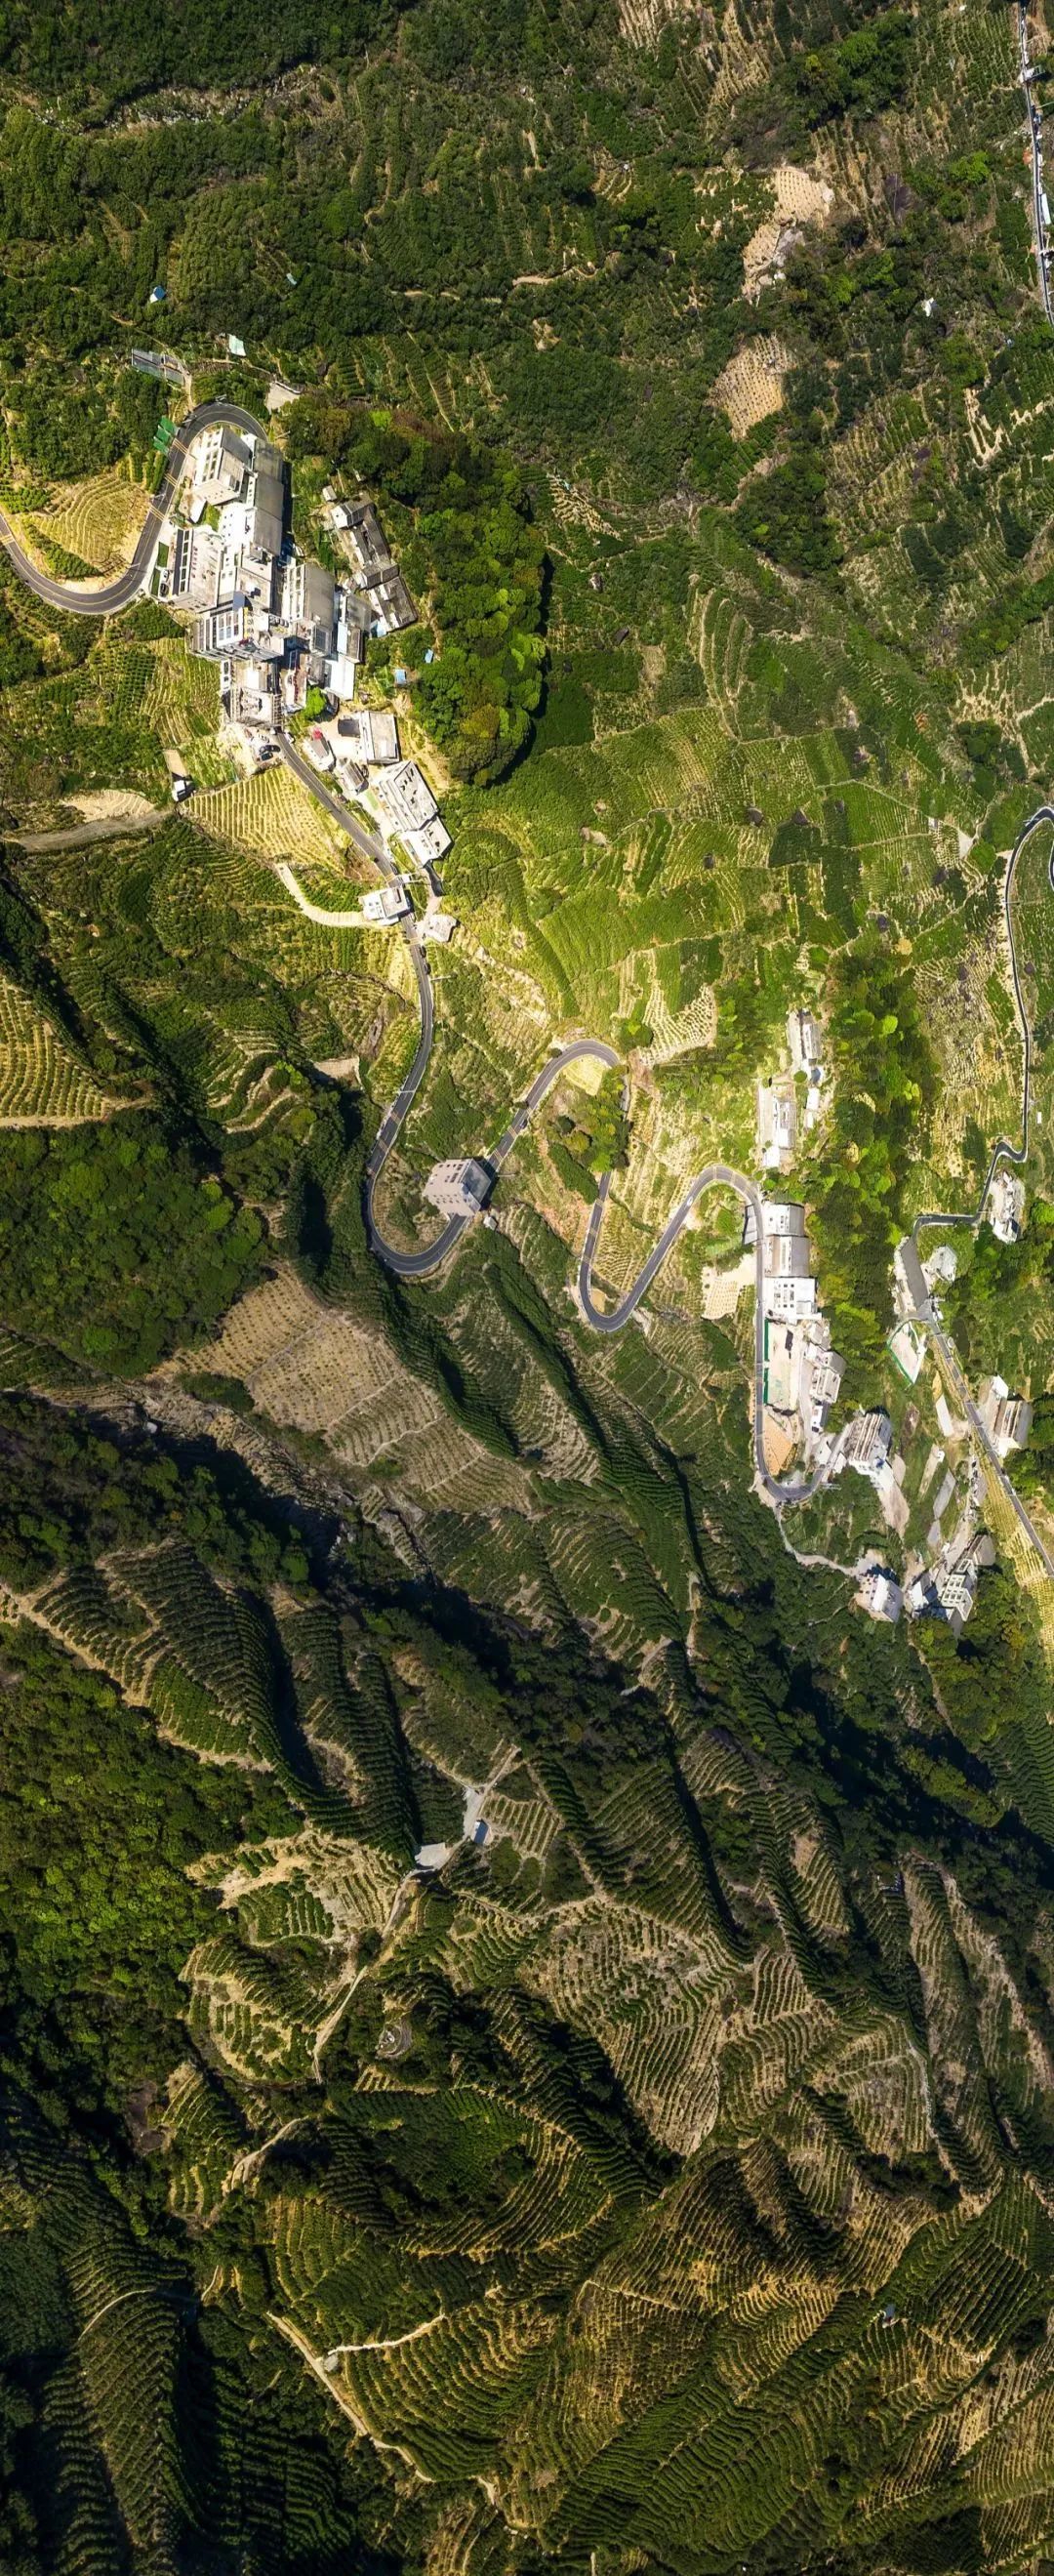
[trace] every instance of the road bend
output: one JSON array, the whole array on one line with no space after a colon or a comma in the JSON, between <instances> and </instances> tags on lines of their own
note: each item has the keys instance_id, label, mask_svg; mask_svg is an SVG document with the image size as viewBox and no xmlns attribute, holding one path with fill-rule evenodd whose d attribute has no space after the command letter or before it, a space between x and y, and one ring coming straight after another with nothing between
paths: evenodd
<instances>
[{"instance_id":1,"label":"road bend","mask_svg":"<svg viewBox=\"0 0 1054 2576\"><path fill-rule=\"evenodd\" d=\"M158 490L151 498L132 558L123 572L109 581L65 583L47 574L27 554L5 514L0 510L0 542L23 582L43 603L67 613L92 617L118 615L140 594L161 529L184 471L190 447L200 434L213 426L224 425L262 436L267 434L251 412L229 402L217 401L198 405L181 424L169 448Z\"/></svg>"},{"instance_id":2,"label":"road bend","mask_svg":"<svg viewBox=\"0 0 1054 2576\"><path fill-rule=\"evenodd\" d=\"M695 1176L631 1285L610 1309L597 1305L593 1274L612 1178L604 1174L589 1221L577 1273L577 1293L584 1320L600 1335L618 1334L635 1314L700 1198L711 1188L729 1188L754 1212L756 1265L753 1437L757 1479L777 1507L804 1503L822 1488L839 1464L840 1441L810 1479L779 1480L771 1474L764 1457L764 1345L762 1197L752 1180L732 1167L716 1161ZM197 405L178 428L128 566L109 581L71 583L55 579L34 562L0 510L0 541L21 580L43 602L66 613L98 618L120 614L141 593L159 534L184 472L190 447L203 432L219 424L263 437L268 433L252 413L235 403L218 400ZM398 924L414 971L421 1030L409 1071L384 1115L366 1169L366 1212L369 1242L377 1257L402 1279L422 1279L436 1272L453 1253L473 1218L450 1219L429 1244L409 1252L387 1242L375 1216L375 1188L427 1071L435 1028L432 980L416 920L411 913ZM1021 1145L1001 1138L994 1149L977 1211L926 1212L916 1220L915 1233L926 1226L978 1225L1000 1161L1022 1164L1028 1156L1031 1091L1031 1035L1016 956L1010 901L1019 857L1034 829L1054 822L1054 806L1042 805L1025 822L1012 850L1003 895L1012 977L1024 1052ZM606 1043L585 1036L552 1053L498 1140L484 1159L496 1177L546 1095L574 1062L591 1058L611 1070L621 1061ZM278 746L285 764L356 847L390 883L400 875L380 834L370 830L283 733ZM936 1344L964 1414L1028 1537L1053 1580L1054 1561L1006 1473L964 1380L958 1360L939 1322L921 1318ZM1037 263L1045 313L1054 327L1043 215L1040 116L1027 75L1027 10L1019 6L1021 70L1031 141ZM1047 873L1054 890L1054 845Z\"/></svg>"}]
</instances>

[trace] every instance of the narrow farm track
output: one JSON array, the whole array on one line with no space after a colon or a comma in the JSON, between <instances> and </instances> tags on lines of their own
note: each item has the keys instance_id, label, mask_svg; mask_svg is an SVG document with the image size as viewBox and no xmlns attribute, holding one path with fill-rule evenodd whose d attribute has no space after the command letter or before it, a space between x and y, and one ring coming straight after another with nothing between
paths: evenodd
<instances>
[{"instance_id":1,"label":"narrow farm track","mask_svg":"<svg viewBox=\"0 0 1054 2576\"><path fill-rule=\"evenodd\" d=\"M1018 27L1022 86L1028 120L1032 168L1032 207L1037 271L1041 297L1048 324L1054 325L1048 262L1049 258L1048 234L1043 213L1042 131L1040 117L1029 79L1028 36L1028 0L1019 0Z\"/></svg>"},{"instance_id":2,"label":"narrow farm track","mask_svg":"<svg viewBox=\"0 0 1054 2576\"><path fill-rule=\"evenodd\" d=\"M638 1309L701 1197L712 1188L728 1188L753 1210L756 1234L755 1346L753 1388L753 1440L757 1481L777 1508L803 1503L821 1490L839 1465L841 1438L812 1478L779 1480L770 1473L764 1455L764 1351L762 1197L752 1179L719 1161L695 1175L632 1283L611 1309L596 1304L593 1271L611 1186L611 1174L604 1174L589 1221L577 1272L577 1296L584 1321L601 1336L621 1332ZM190 446L203 431L220 423L263 436L263 426L241 406L217 401L196 406L177 433L129 566L118 578L99 585L63 583L42 572L26 554L1 510L0 541L26 585L47 604L77 614L106 617L121 612L140 591L162 523L184 470ZM388 1243L375 1217L375 1188L428 1069L436 1021L431 973L413 913L398 924L413 966L420 1012L420 1036L408 1073L384 1115L367 1165L366 1214L369 1242L376 1255L397 1277L420 1280L435 1273L455 1251L473 1218L452 1217L429 1244L410 1252ZM916 1220L915 1235L923 1227L979 1224L999 1162L1024 1163L1029 1147L1031 1036L1019 975L1011 911L1013 883L1021 850L1040 824L1054 825L1054 806L1043 804L1024 823L1011 853L1003 893L1004 917L1024 1053L1021 1145L1002 1139L995 1145L976 1212L926 1212ZM613 1070L621 1060L605 1042L582 1036L550 1055L494 1147L483 1158L496 1177L539 1106L572 1063L590 1058ZM1053 1581L1054 1561L1014 1488L974 1405L952 1345L933 1315L918 1318L932 1338L989 1466ZM283 734L279 746L284 763L389 883L398 880L397 869L380 834L371 831ZM1022 78L1031 141L1038 272L1046 317L1054 327L1042 210L1041 130L1028 79L1026 8L1022 0L1019 13ZM296 887L296 899L311 918L321 918ZM1047 871L1054 892L1054 846Z\"/></svg>"}]
</instances>

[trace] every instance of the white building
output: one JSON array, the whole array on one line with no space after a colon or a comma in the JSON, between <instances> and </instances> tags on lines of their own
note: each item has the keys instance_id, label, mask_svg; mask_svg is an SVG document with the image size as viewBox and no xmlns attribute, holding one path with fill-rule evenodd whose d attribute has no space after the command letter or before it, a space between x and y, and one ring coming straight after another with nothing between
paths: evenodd
<instances>
[{"instance_id":1,"label":"white building","mask_svg":"<svg viewBox=\"0 0 1054 2576\"><path fill-rule=\"evenodd\" d=\"M390 924L410 913L412 907L404 887L400 884L372 890L364 895L362 905L363 914L368 921L380 924Z\"/></svg>"},{"instance_id":2,"label":"white building","mask_svg":"<svg viewBox=\"0 0 1054 2576\"><path fill-rule=\"evenodd\" d=\"M251 447L227 423L207 429L195 446L193 477L195 491L205 504L220 507L232 499L240 499L245 491L253 460Z\"/></svg>"},{"instance_id":3,"label":"white building","mask_svg":"<svg viewBox=\"0 0 1054 2576\"><path fill-rule=\"evenodd\" d=\"M220 697L223 713L228 723L255 731L276 729L279 717L279 668L274 658L248 653L224 659L220 664Z\"/></svg>"},{"instance_id":4,"label":"white building","mask_svg":"<svg viewBox=\"0 0 1054 2576\"><path fill-rule=\"evenodd\" d=\"M304 737L303 750L305 756L320 774L325 774L335 769L336 763L333 748L317 726Z\"/></svg>"},{"instance_id":5,"label":"white building","mask_svg":"<svg viewBox=\"0 0 1054 2576\"><path fill-rule=\"evenodd\" d=\"M1006 1244L1014 1241L1021 1232L1025 1205L1024 1183L1004 1166L997 1173L990 1192L988 1204L989 1222L998 1239Z\"/></svg>"},{"instance_id":6,"label":"white building","mask_svg":"<svg viewBox=\"0 0 1054 2576\"><path fill-rule=\"evenodd\" d=\"M893 1430L890 1418L884 1410L877 1408L856 1414L849 1425L841 1448L840 1465L849 1466L875 1484L888 1461L893 1442Z\"/></svg>"},{"instance_id":7,"label":"white building","mask_svg":"<svg viewBox=\"0 0 1054 2576\"><path fill-rule=\"evenodd\" d=\"M397 725L395 715L386 710L359 708L352 714L338 718L337 730L350 758L371 767L396 763L400 756Z\"/></svg>"},{"instance_id":8,"label":"white building","mask_svg":"<svg viewBox=\"0 0 1054 2576\"><path fill-rule=\"evenodd\" d=\"M403 836L407 849L420 867L425 870L439 862L451 847L451 836L437 813L423 826L414 830L407 830Z\"/></svg>"},{"instance_id":9,"label":"white building","mask_svg":"<svg viewBox=\"0 0 1054 2576\"><path fill-rule=\"evenodd\" d=\"M763 1199L761 1205L761 1227L763 1239L767 1242L773 1238L796 1237L807 1241L804 1204L776 1199ZM753 1241L756 1237L752 1227L743 1239Z\"/></svg>"},{"instance_id":10,"label":"white building","mask_svg":"<svg viewBox=\"0 0 1054 2576\"><path fill-rule=\"evenodd\" d=\"M438 810L435 799L417 763L404 759L388 769L374 783L374 793L381 811L394 828L402 834L420 830L435 818Z\"/></svg>"},{"instance_id":11,"label":"white building","mask_svg":"<svg viewBox=\"0 0 1054 2576\"><path fill-rule=\"evenodd\" d=\"M801 1217L801 1226L770 1228L763 1222L762 1268L764 1281L793 1277L808 1277L810 1269L810 1245L804 1226L804 1210L789 1206L780 1208L779 1213Z\"/></svg>"},{"instance_id":12,"label":"white building","mask_svg":"<svg viewBox=\"0 0 1054 2576\"><path fill-rule=\"evenodd\" d=\"M894 1624L899 1618L904 1598L901 1587L892 1574L877 1564L868 1568L861 1585L860 1599L872 1617Z\"/></svg>"},{"instance_id":13,"label":"white building","mask_svg":"<svg viewBox=\"0 0 1054 2576\"><path fill-rule=\"evenodd\" d=\"M236 593L233 597L198 616L193 629L192 648L196 655L213 659L220 659L233 654L250 641L253 623L248 603L243 593Z\"/></svg>"},{"instance_id":14,"label":"white building","mask_svg":"<svg viewBox=\"0 0 1054 2576\"><path fill-rule=\"evenodd\" d=\"M797 1130L797 1108L792 1084L784 1083L759 1083L757 1089L757 1133L759 1158L763 1169L777 1169L793 1153Z\"/></svg>"},{"instance_id":15,"label":"white building","mask_svg":"<svg viewBox=\"0 0 1054 2576\"><path fill-rule=\"evenodd\" d=\"M1031 1425L1033 1407L1024 1398L1012 1395L1006 1382L1000 1376L995 1375L981 1381L978 1399L978 1413L990 1435L1000 1458L1026 1445Z\"/></svg>"},{"instance_id":16,"label":"white building","mask_svg":"<svg viewBox=\"0 0 1054 2576\"><path fill-rule=\"evenodd\" d=\"M325 664L325 687L332 697L343 703L349 701L354 697L357 678L358 655L346 653L328 655Z\"/></svg>"},{"instance_id":17,"label":"white building","mask_svg":"<svg viewBox=\"0 0 1054 2576\"><path fill-rule=\"evenodd\" d=\"M958 1635L974 1606L981 1571L996 1563L996 1552L990 1536L982 1531L951 1549L930 1567L921 1571L912 1582L905 1596L905 1605L910 1616L926 1615L944 1618Z\"/></svg>"},{"instance_id":18,"label":"white building","mask_svg":"<svg viewBox=\"0 0 1054 2576\"><path fill-rule=\"evenodd\" d=\"M200 524L192 527L175 526L167 540L169 557L167 567L159 565L158 596L199 611L214 606L217 600L223 549L219 535L207 526Z\"/></svg>"},{"instance_id":19,"label":"white building","mask_svg":"<svg viewBox=\"0 0 1054 2576\"><path fill-rule=\"evenodd\" d=\"M333 576L325 567L298 557L282 565L279 592L279 615L283 625L303 635L314 653L325 656L333 653L336 616L336 587Z\"/></svg>"},{"instance_id":20,"label":"white building","mask_svg":"<svg viewBox=\"0 0 1054 2576\"><path fill-rule=\"evenodd\" d=\"M819 1025L811 1012L803 1007L792 1007L787 1016L787 1035L793 1071L811 1076L820 1069L822 1052L822 1037Z\"/></svg>"},{"instance_id":21,"label":"white building","mask_svg":"<svg viewBox=\"0 0 1054 2576\"><path fill-rule=\"evenodd\" d=\"M775 1278L765 1283L764 1312L774 1320L796 1323L804 1318L814 1316L817 1310L817 1282L810 1276L799 1276Z\"/></svg>"},{"instance_id":22,"label":"white building","mask_svg":"<svg viewBox=\"0 0 1054 2576\"><path fill-rule=\"evenodd\" d=\"M486 1202L493 1184L494 1175L486 1164L474 1158L448 1160L435 1165L424 1184L424 1195L445 1219L471 1217L480 1213Z\"/></svg>"},{"instance_id":23,"label":"white building","mask_svg":"<svg viewBox=\"0 0 1054 2576\"><path fill-rule=\"evenodd\" d=\"M937 1284L951 1284L957 1276L958 1258L954 1246L950 1244L939 1245L923 1264L924 1276L931 1287Z\"/></svg>"},{"instance_id":24,"label":"white building","mask_svg":"<svg viewBox=\"0 0 1054 2576\"><path fill-rule=\"evenodd\" d=\"M844 1359L831 1347L830 1329L825 1319L817 1314L801 1328L800 1374L797 1400L807 1438L814 1440L825 1431L830 1411L837 1400L845 1367Z\"/></svg>"}]
</instances>

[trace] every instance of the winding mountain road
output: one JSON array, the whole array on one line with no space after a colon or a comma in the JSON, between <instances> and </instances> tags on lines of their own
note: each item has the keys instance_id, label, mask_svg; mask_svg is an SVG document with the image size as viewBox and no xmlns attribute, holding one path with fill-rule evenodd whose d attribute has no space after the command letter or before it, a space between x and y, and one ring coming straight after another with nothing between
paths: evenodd
<instances>
[{"instance_id":1,"label":"winding mountain road","mask_svg":"<svg viewBox=\"0 0 1054 2576\"><path fill-rule=\"evenodd\" d=\"M182 475L191 443L206 429L222 424L263 436L267 434L252 414L237 405L218 401L201 404L187 415L169 449L161 481L150 502L130 563L118 577L97 582L64 583L41 570L24 549L5 514L0 510L0 542L23 582L43 602L67 613L89 616L110 616L121 612L140 594L162 525Z\"/></svg>"},{"instance_id":2,"label":"winding mountain road","mask_svg":"<svg viewBox=\"0 0 1054 2576\"><path fill-rule=\"evenodd\" d=\"M693 1178L632 1283L612 1308L597 1305L593 1273L611 1187L611 1174L602 1176L577 1267L577 1296L585 1322L605 1337L621 1331L635 1314L701 1197L712 1188L730 1189L755 1214L756 1260L753 1438L757 1480L778 1508L803 1503L822 1488L839 1466L841 1434L826 1462L808 1479L778 1479L769 1471L764 1454L764 1349L762 1195L750 1177L721 1162L712 1162ZM45 603L69 613L93 616L117 615L142 591L160 529L185 468L189 449L201 432L221 423L252 434L267 434L249 411L221 400L198 405L180 425L127 570L107 582L69 584L45 574L26 553L1 510L0 541L24 583ZM421 1031L410 1069L381 1121L366 1172L366 1218L371 1249L395 1275L411 1281L432 1275L450 1257L474 1218L452 1217L428 1244L409 1252L387 1242L375 1215L375 1188L428 1068L436 1021L431 975L415 917L411 914L398 922L415 976ZM1054 825L1054 806L1042 805L1024 823L1011 855L1002 896L1013 982L1024 1047L1022 1146L1003 1139L995 1146L977 1212L924 1213L914 1227L979 1224L999 1161L1025 1162L1029 1143L1031 1036L1019 977L1010 906L1017 861L1032 832L1044 822ZM581 1036L551 1054L496 1143L482 1158L496 1178L535 1112L571 1064L589 1058L612 1070L621 1060L605 1042ZM283 733L279 745L282 760L337 825L390 883L400 876L381 835L371 830ZM956 1355L933 1312L919 1320L934 1340L963 1411L1029 1538L1054 1580L1054 1562L1003 1468L966 1384ZM1032 141L1034 206L1039 270L1047 318L1054 324L1044 250L1039 117L1027 78L1026 9L1019 7L1022 75ZM1054 890L1054 847L1048 869Z\"/></svg>"}]
</instances>

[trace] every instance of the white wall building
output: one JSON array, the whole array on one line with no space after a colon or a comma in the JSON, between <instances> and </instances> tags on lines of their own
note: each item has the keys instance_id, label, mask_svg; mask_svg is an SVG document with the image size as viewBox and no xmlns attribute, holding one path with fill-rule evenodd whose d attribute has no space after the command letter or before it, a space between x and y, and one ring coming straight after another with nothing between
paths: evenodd
<instances>
[{"instance_id":1,"label":"white wall building","mask_svg":"<svg viewBox=\"0 0 1054 2576\"><path fill-rule=\"evenodd\" d=\"M1004 1166L1000 1168L992 1185L988 1203L989 1222L998 1239L1005 1243L1013 1242L1021 1232L1025 1205L1025 1190L1023 1182Z\"/></svg>"},{"instance_id":2,"label":"white wall building","mask_svg":"<svg viewBox=\"0 0 1054 2576\"><path fill-rule=\"evenodd\" d=\"M403 760L386 770L374 783L374 793L379 807L394 828L402 834L421 829L435 818L438 810L435 799L416 761Z\"/></svg>"},{"instance_id":3,"label":"white wall building","mask_svg":"<svg viewBox=\"0 0 1054 2576\"><path fill-rule=\"evenodd\" d=\"M480 1213L490 1193L494 1176L487 1165L475 1158L446 1160L434 1166L424 1184L424 1195L445 1219L470 1217Z\"/></svg>"},{"instance_id":4,"label":"white wall building","mask_svg":"<svg viewBox=\"0 0 1054 2576\"><path fill-rule=\"evenodd\" d=\"M400 884L371 890L363 896L362 909L365 919L378 924L393 923L410 912L412 908L405 888Z\"/></svg>"}]
</instances>

